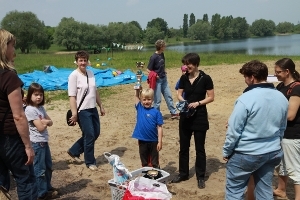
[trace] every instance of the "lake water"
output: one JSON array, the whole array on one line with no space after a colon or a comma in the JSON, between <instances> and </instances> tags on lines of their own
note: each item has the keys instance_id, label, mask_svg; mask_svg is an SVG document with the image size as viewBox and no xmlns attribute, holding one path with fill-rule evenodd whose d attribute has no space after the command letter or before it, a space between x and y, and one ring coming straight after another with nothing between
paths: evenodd
<instances>
[{"instance_id":1,"label":"lake water","mask_svg":"<svg viewBox=\"0 0 300 200\"><path fill-rule=\"evenodd\" d=\"M300 55L300 34L295 34L293 35L287 35L275 36L259 38L251 38L239 40L216 41L193 43L183 43L179 45L173 45L175 46L168 45L167 48L169 50L173 50L186 53L189 52L195 52L199 53L204 52L212 52L235 53L242 53L252 55L262 54L267 55Z\"/></svg>"}]
</instances>

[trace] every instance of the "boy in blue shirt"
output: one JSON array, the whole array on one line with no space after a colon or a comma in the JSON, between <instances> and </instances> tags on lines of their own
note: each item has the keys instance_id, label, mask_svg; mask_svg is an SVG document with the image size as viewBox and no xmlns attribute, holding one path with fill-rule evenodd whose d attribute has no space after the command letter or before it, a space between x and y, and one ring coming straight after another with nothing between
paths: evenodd
<instances>
[{"instance_id":1,"label":"boy in blue shirt","mask_svg":"<svg viewBox=\"0 0 300 200\"><path fill-rule=\"evenodd\" d=\"M154 93L153 89L149 89L135 90L135 107L137 111L137 119L135 128L133 132L132 137L138 139L139 151L141 162L143 167L149 167L160 168L159 161L159 152L162 148L162 144L163 128L162 130L163 118L161 112L153 107L152 108L152 104L154 99Z\"/></svg>"}]
</instances>

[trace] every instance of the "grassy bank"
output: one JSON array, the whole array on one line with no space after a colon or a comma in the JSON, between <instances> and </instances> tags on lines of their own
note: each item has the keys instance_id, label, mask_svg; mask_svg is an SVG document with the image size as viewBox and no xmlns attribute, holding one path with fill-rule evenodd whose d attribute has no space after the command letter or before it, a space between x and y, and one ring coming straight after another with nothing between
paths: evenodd
<instances>
[{"instance_id":1,"label":"grassy bank","mask_svg":"<svg viewBox=\"0 0 300 200\"><path fill-rule=\"evenodd\" d=\"M15 65L19 74L28 73L37 70L43 70L44 65L52 65L58 68L75 68L74 61L74 53L68 54L42 53L38 54L32 53L30 54L18 54L15 60ZM123 71L127 69L136 70L135 63L138 61L142 61L147 63L153 52L141 51L124 51L120 52L113 52L97 54L91 54L90 57L93 67L104 69L108 68L108 67ZM201 65L208 65L208 66L224 64L231 64L244 63L251 60L256 59L263 61L275 61L285 56L252 55L220 53L200 53L201 61ZM166 68L181 67L181 59L185 54L174 51L170 51L166 50L165 54L166 60ZM49 101L62 99L67 101L68 96L66 91L52 91L47 93L47 98ZM102 98L106 98L112 94L116 93L118 91L113 87L106 88L99 88ZM300 56L288 56L294 60L300 60ZM107 66L96 67L97 64L101 64L106 62ZM109 61L108 58L112 58Z\"/></svg>"},{"instance_id":2,"label":"grassy bank","mask_svg":"<svg viewBox=\"0 0 300 200\"><path fill-rule=\"evenodd\" d=\"M44 54L35 54L17 54L15 61L15 65L18 72L20 74L31 72L34 70L43 70L44 65L52 65L58 68L75 68L74 61L74 53L68 54L58 54L52 53ZM122 51L118 52L113 52L97 54L90 54L90 59L94 68L98 64L106 63L108 66L103 66L97 67L104 69L110 67L120 70L130 69L135 70L135 61L142 61L147 63L149 59L153 52L143 51ZM229 64L244 63L248 61L253 59L257 59L263 61L275 61L285 56L253 55L238 54L220 53L200 53L201 61L201 65L208 65ZM185 54L174 51L168 51L168 49L165 53L166 61L166 68L179 67L181 64L181 59ZM294 60L300 60L300 56L288 56ZM111 60L107 59L111 58Z\"/></svg>"}]
</instances>

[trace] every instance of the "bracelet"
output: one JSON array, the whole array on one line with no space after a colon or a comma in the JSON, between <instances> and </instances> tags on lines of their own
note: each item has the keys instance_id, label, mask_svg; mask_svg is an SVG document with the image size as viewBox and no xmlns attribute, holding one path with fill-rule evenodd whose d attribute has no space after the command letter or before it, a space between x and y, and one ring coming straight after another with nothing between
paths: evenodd
<instances>
[{"instance_id":1,"label":"bracelet","mask_svg":"<svg viewBox=\"0 0 300 200\"><path fill-rule=\"evenodd\" d=\"M198 101L200 107L201 104L202 105L200 101Z\"/></svg>"}]
</instances>

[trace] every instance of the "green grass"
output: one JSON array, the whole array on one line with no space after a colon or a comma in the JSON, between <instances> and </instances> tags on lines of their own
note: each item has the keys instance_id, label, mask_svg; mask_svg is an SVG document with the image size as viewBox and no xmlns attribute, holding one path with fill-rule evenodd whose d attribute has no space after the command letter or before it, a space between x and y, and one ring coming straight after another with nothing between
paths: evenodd
<instances>
[{"instance_id":1,"label":"green grass","mask_svg":"<svg viewBox=\"0 0 300 200\"><path fill-rule=\"evenodd\" d=\"M52 50L48 52L37 54L36 53L24 54L17 54L15 61L15 65L18 72L20 74L31 72L34 70L43 70L44 65L52 65L58 68L75 68L74 61L74 53L70 54L56 54ZM136 71L136 67L135 63L138 61L142 61L146 63L146 67L150 57L154 53L151 51L124 51L112 52L97 54L90 54L90 59L94 68L98 64L106 63L109 65L97 67L101 69L112 68L122 71L129 69ZM200 53L201 61L201 65L210 66L215 65L244 63L254 59L257 59L263 61L275 61L284 57L283 55L279 56L235 54L231 53ZM185 53L165 50L166 66L168 68L180 67L182 65L181 60ZM61 99L66 100L68 99L67 91L51 91L46 93L48 101ZM104 99L109 97L109 96L118 92L115 87L99 88L101 96ZM295 61L300 60L300 56L287 56ZM112 58L110 61L107 59Z\"/></svg>"}]
</instances>

